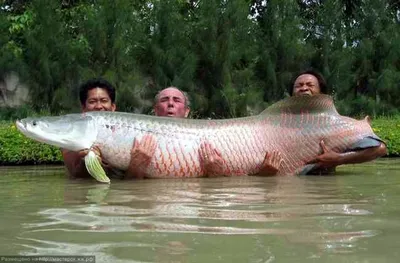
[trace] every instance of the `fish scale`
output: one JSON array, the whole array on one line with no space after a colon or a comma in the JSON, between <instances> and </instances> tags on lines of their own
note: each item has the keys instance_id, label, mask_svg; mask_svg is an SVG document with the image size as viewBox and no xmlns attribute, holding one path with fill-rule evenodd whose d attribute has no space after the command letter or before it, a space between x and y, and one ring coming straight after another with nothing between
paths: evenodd
<instances>
[{"instance_id":1,"label":"fish scale","mask_svg":"<svg viewBox=\"0 0 400 263\"><path fill-rule=\"evenodd\" d=\"M291 97L276 103L257 115L248 117L222 120L197 120L150 116L118 112L88 112L84 114L71 114L57 117L29 118L20 121L17 126L27 136L46 143L72 150L82 148L96 144L100 148L103 158L112 166L121 170L126 170L130 162L130 153L134 139L141 140L147 133L156 140L156 150L147 169L147 177L154 178L199 177L206 176L206 172L201 165L199 153L200 143L207 142L220 152L226 163L225 171L231 175L257 174L264 160L266 152L279 151L283 159L278 174L294 174L299 172L307 163L321 153L320 141L323 139L328 148L343 151L358 141L369 136L377 138L366 120L357 120L339 115L335 109L331 96L319 95L310 97ZM55 128L53 122L65 128ZM32 126L33 120L38 125Z\"/></svg>"}]
</instances>

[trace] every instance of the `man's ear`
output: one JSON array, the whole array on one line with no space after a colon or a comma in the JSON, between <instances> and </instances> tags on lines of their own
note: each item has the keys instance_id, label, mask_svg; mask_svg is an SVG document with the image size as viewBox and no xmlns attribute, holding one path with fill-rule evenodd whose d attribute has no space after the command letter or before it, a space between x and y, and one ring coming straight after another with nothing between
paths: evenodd
<instances>
[{"instance_id":1,"label":"man's ear","mask_svg":"<svg viewBox=\"0 0 400 263\"><path fill-rule=\"evenodd\" d=\"M185 118L187 118L190 112L190 108L186 108L185 113Z\"/></svg>"},{"instance_id":2,"label":"man's ear","mask_svg":"<svg viewBox=\"0 0 400 263\"><path fill-rule=\"evenodd\" d=\"M112 111L115 111L116 109L116 104L114 103L112 103Z\"/></svg>"}]
</instances>

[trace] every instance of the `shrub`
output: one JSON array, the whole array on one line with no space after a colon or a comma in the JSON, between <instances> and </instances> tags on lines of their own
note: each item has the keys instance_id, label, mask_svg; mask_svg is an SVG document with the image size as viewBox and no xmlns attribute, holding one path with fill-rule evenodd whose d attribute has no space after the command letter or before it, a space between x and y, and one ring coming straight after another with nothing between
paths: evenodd
<instances>
[{"instance_id":1,"label":"shrub","mask_svg":"<svg viewBox=\"0 0 400 263\"><path fill-rule=\"evenodd\" d=\"M0 122L0 164L4 165L37 164L53 164L62 162L62 158L60 150L58 148L34 141L28 138L19 132L15 126L15 124L10 122Z\"/></svg>"},{"instance_id":2,"label":"shrub","mask_svg":"<svg viewBox=\"0 0 400 263\"><path fill-rule=\"evenodd\" d=\"M372 126L375 133L383 140L384 140L387 145L389 156L400 156L400 116L398 116L393 118L383 117L378 118L372 121Z\"/></svg>"}]
</instances>

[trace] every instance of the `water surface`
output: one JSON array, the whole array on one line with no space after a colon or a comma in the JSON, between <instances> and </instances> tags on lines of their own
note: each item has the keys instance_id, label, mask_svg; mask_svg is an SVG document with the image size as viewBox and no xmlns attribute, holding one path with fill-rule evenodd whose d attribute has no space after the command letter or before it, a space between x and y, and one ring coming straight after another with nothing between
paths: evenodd
<instances>
[{"instance_id":1,"label":"water surface","mask_svg":"<svg viewBox=\"0 0 400 263\"><path fill-rule=\"evenodd\" d=\"M71 180L66 178L63 167L44 166L28 167L0 167L0 210L0 255L96 255L96 262L397 262L400 254L400 159L381 159L371 163L339 167L336 176L208 178L200 179L162 179L131 181L113 181L111 185L98 184L91 180Z\"/></svg>"}]
</instances>

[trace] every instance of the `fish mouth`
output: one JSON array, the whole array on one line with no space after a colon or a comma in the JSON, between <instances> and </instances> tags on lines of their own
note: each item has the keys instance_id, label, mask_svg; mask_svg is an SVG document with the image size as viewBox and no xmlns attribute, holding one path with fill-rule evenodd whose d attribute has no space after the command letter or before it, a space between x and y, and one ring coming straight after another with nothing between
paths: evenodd
<instances>
[{"instance_id":1,"label":"fish mouth","mask_svg":"<svg viewBox=\"0 0 400 263\"><path fill-rule=\"evenodd\" d=\"M26 130L25 126L20 120L16 120L16 127L21 131L25 131Z\"/></svg>"}]
</instances>

